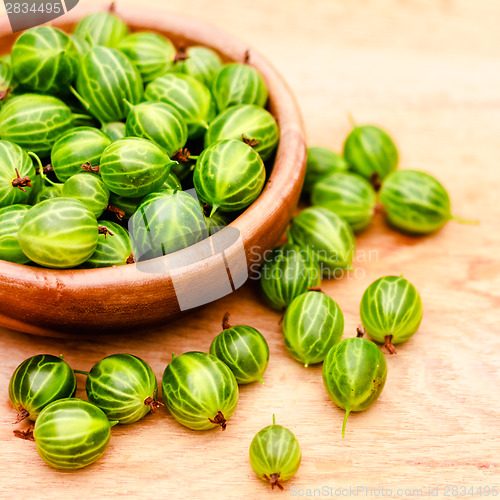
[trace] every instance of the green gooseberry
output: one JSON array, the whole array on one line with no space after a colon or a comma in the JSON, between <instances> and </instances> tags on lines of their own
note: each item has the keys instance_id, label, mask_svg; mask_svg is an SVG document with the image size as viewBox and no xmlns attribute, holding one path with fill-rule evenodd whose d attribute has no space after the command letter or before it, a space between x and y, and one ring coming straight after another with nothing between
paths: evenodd
<instances>
[{"instance_id":1,"label":"green gooseberry","mask_svg":"<svg viewBox=\"0 0 500 500\"><path fill-rule=\"evenodd\" d=\"M9 385L9 397L12 404L18 413L17 423L27 418L32 421L36 421L41 411L48 405L57 400L74 396L76 389L76 380L74 372L62 358L47 354L40 354L27 359L18 366L11 377Z\"/></svg>"},{"instance_id":2,"label":"green gooseberry","mask_svg":"<svg viewBox=\"0 0 500 500\"><path fill-rule=\"evenodd\" d=\"M219 426L225 431L229 419L235 411L238 401L238 386L235 377L230 369L214 355L192 351L173 358L164 371L162 382L162 389L165 405L176 420L183 425L194 430L207 430Z\"/></svg>"},{"instance_id":3,"label":"green gooseberry","mask_svg":"<svg viewBox=\"0 0 500 500\"><path fill-rule=\"evenodd\" d=\"M176 108L187 125L189 138L193 139L202 136L208 128L210 122L214 119L216 114L214 101L208 88L196 79L188 75L182 74L167 73L149 83L146 87L144 97L149 101L160 101L171 105Z\"/></svg>"},{"instance_id":4,"label":"green gooseberry","mask_svg":"<svg viewBox=\"0 0 500 500\"><path fill-rule=\"evenodd\" d=\"M155 191L161 186L168 177L172 163L169 157L162 149L152 142L142 138L132 137L113 142L105 149L101 157L99 171L104 182L109 190L119 195L131 198L143 196Z\"/></svg>"},{"instance_id":5,"label":"green gooseberry","mask_svg":"<svg viewBox=\"0 0 500 500\"><path fill-rule=\"evenodd\" d=\"M210 210L206 204L202 208L203 210L205 221L209 235L213 235L225 227L230 224L231 220L230 216L222 213L218 211L211 215L210 214Z\"/></svg>"},{"instance_id":6,"label":"green gooseberry","mask_svg":"<svg viewBox=\"0 0 500 500\"><path fill-rule=\"evenodd\" d=\"M137 67L145 84L165 74L171 67L176 54L176 50L172 42L168 39L156 33L146 32L135 32L122 39L117 48L127 56Z\"/></svg>"},{"instance_id":7,"label":"green gooseberry","mask_svg":"<svg viewBox=\"0 0 500 500\"><path fill-rule=\"evenodd\" d=\"M47 26L40 26L24 31L14 44L11 56L13 74L15 78L25 89L35 92L54 94L60 93L68 87L76 77L80 58L78 51L70 37L61 30Z\"/></svg>"},{"instance_id":8,"label":"green gooseberry","mask_svg":"<svg viewBox=\"0 0 500 500\"><path fill-rule=\"evenodd\" d=\"M84 39L80 36L75 34L68 34L69 37L72 41L79 55L80 59L82 59L86 54L88 52L91 50L91 45Z\"/></svg>"},{"instance_id":9,"label":"green gooseberry","mask_svg":"<svg viewBox=\"0 0 500 500\"><path fill-rule=\"evenodd\" d=\"M254 202L260 194L264 185L266 176L265 168L262 159L256 151L246 144L240 141L232 139L218 142L206 148L199 157L194 170L193 181L199 199L210 206L212 215L219 209L226 212L234 212L244 209Z\"/></svg>"},{"instance_id":10,"label":"green gooseberry","mask_svg":"<svg viewBox=\"0 0 500 500\"><path fill-rule=\"evenodd\" d=\"M18 241L18 231L24 217L29 210L29 206L25 205L15 204L0 209L0 260L3 260L19 264L26 264L30 261L22 251Z\"/></svg>"},{"instance_id":11,"label":"green gooseberry","mask_svg":"<svg viewBox=\"0 0 500 500\"><path fill-rule=\"evenodd\" d=\"M292 356L307 367L311 364L319 363L323 361L331 348L341 340L344 327L344 319L342 311L336 302L327 295L319 291L307 291L294 299L286 310L283 322L283 334L286 347Z\"/></svg>"},{"instance_id":12,"label":"green gooseberry","mask_svg":"<svg viewBox=\"0 0 500 500\"><path fill-rule=\"evenodd\" d=\"M398 151L396 146L391 138L385 131L378 127L369 125L355 126L346 139L343 150L344 157L353 171L361 175L369 180L383 180L393 171L397 169L399 158Z\"/></svg>"},{"instance_id":13,"label":"green gooseberry","mask_svg":"<svg viewBox=\"0 0 500 500\"><path fill-rule=\"evenodd\" d=\"M151 367L143 360L130 354L113 354L99 361L88 373L86 384L86 391L89 401L101 409L110 421L116 421L121 424L128 424L136 422L146 416L151 411L155 411L160 404L155 400L158 388L156 377Z\"/></svg>"},{"instance_id":14,"label":"green gooseberry","mask_svg":"<svg viewBox=\"0 0 500 500\"><path fill-rule=\"evenodd\" d=\"M153 193L145 198L129 222L129 231L132 243L133 254L137 260L142 261L168 254L190 246L206 238L208 234L202 210L198 202L188 193L181 191L173 192Z\"/></svg>"},{"instance_id":15,"label":"green gooseberry","mask_svg":"<svg viewBox=\"0 0 500 500\"><path fill-rule=\"evenodd\" d=\"M0 136L4 140L10 141L31 152L44 156L48 155L52 147L62 134L72 128L75 116L64 102L52 96L33 94L24 94L13 98L4 104L0 111Z\"/></svg>"},{"instance_id":16,"label":"green gooseberry","mask_svg":"<svg viewBox=\"0 0 500 500\"><path fill-rule=\"evenodd\" d=\"M191 46L187 48L179 51L180 56L176 57L170 71L184 73L195 78L205 85L210 89L215 78L223 66L222 62L218 54L213 50L207 47L201 46Z\"/></svg>"},{"instance_id":17,"label":"green gooseberry","mask_svg":"<svg viewBox=\"0 0 500 500\"><path fill-rule=\"evenodd\" d=\"M253 104L262 107L266 104L268 97L268 92L264 80L258 71L254 68L246 64L236 63L232 63L224 66L218 73L213 82L211 89L219 111L222 112L231 106L243 104Z\"/></svg>"},{"instance_id":18,"label":"green gooseberry","mask_svg":"<svg viewBox=\"0 0 500 500\"><path fill-rule=\"evenodd\" d=\"M128 219L133 216L133 215L141 204L144 197L139 197L131 198L123 196L110 192L109 207L113 207L118 210L112 210L116 213L119 220Z\"/></svg>"},{"instance_id":19,"label":"green gooseberry","mask_svg":"<svg viewBox=\"0 0 500 500\"><path fill-rule=\"evenodd\" d=\"M64 183L61 194L63 197L72 198L82 201L95 216L97 218L102 214L108 205L110 192L99 175L88 172L81 172L71 177Z\"/></svg>"},{"instance_id":20,"label":"green gooseberry","mask_svg":"<svg viewBox=\"0 0 500 500\"><path fill-rule=\"evenodd\" d=\"M15 204L27 203L29 197L32 190L32 182L36 176L35 168L31 159L27 153L19 146L11 142L4 140L0 140L0 208Z\"/></svg>"},{"instance_id":21,"label":"green gooseberry","mask_svg":"<svg viewBox=\"0 0 500 500\"><path fill-rule=\"evenodd\" d=\"M184 147L188 138L188 130L186 125L177 109L170 105L159 101L147 101L132 107L127 117L126 124L126 136L142 137L151 141L160 146L170 157L179 150Z\"/></svg>"},{"instance_id":22,"label":"green gooseberry","mask_svg":"<svg viewBox=\"0 0 500 500\"><path fill-rule=\"evenodd\" d=\"M366 410L378 399L385 385L387 374L387 364L383 353L373 342L360 337L358 332L358 337L345 339L334 345L328 353L323 363L323 380L326 391L329 396L336 405L345 410L345 414L342 429L342 436L345 437L345 428L348 416L352 410L356 412Z\"/></svg>"},{"instance_id":23,"label":"green gooseberry","mask_svg":"<svg viewBox=\"0 0 500 500\"><path fill-rule=\"evenodd\" d=\"M92 46L101 45L114 48L128 35L129 30L126 24L119 18L108 12L96 12L88 15L81 19L76 26L74 34L87 42Z\"/></svg>"},{"instance_id":24,"label":"green gooseberry","mask_svg":"<svg viewBox=\"0 0 500 500\"><path fill-rule=\"evenodd\" d=\"M139 103L143 96L143 85L141 77L136 67L125 55L118 50L101 46L97 46L87 53L82 60L77 80L76 87L79 97L86 108L94 116L103 124L110 122L119 121L126 118L129 110L129 103L133 105Z\"/></svg>"},{"instance_id":25,"label":"green gooseberry","mask_svg":"<svg viewBox=\"0 0 500 500\"><path fill-rule=\"evenodd\" d=\"M432 176L424 172L415 170L403 170L392 173L383 183L380 192L380 201L384 208L389 223L394 227L406 233L418 235L425 235L436 231L443 227L450 219L463 223L472 223L476 222L452 216L451 211L451 205L449 196L446 190L439 181Z\"/></svg>"},{"instance_id":26,"label":"green gooseberry","mask_svg":"<svg viewBox=\"0 0 500 500\"><path fill-rule=\"evenodd\" d=\"M356 174L338 172L329 175L317 181L313 187L311 197L311 203L316 206L322 206L343 217L350 225L354 232L358 232L364 230L369 225L373 218L377 201L375 191L371 184L364 178Z\"/></svg>"},{"instance_id":27,"label":"green gooseberry","mask_svg":"<svg viewBox=\"0 0 500 500\"><path fill-rule=\"evenodd\" d=\"M56 401L45 407L40 414L35 424L34 431L34 440L40 457L49 465L57 469L72 470L83 468L97 461L105 452L109 444L111 434L110 429L117 422L110 422L103 411L96 406L84 400L73 398L69 398Z\"/></svg>"},{"instance_id":28,"label":"green gooseberry","mask_svg":"<svg viewBox=\"0 0 500 500\"><path fill-rule=\"evenodd\" d=\"M101 130L110 137L112 141L116 141L125 138L126 134L126 127L125 123L121 122L109 122L103 126Z\"/></svg>"},{"instance_id":29,"label":"green gooseberry","mask_svg":"<svg viewBox=\"0 0 500 500\"><path fill-rule=\"evenodd\" d=\"M13 80L13 74L11 65L8 61L0 60L0 104L6 98L10 91Z\"/></svg>"},{"instance_id":30,"label":"green gooseberry","mask_svg":"<svg viewBox=\"0 0 500 500\"><path fill-rule=\"evenodd\" d=\"M18 239L22 250L30 260L42 266L52 268L70 268L78 266L87 260L94 253L98 239L98 224L96 218L83 202L75 199L59 197L43 201L30 208L22 222L18 234Z\"/></svg>"},{"instance_id":31,"label":"green gooseberry","mask_svg":"<svg viewBox=\"0 0 500 500\"><path fill-rule=\"evenodd\" d=\"M301 212L293 219L288 231L289 241L303 247L311 250L319 262L323 275L333 272L334 277L338 269L350 269L355 253L355 243L353 231L347 221L340 216L323 207L308 207Z\"/></svg>"},{"instance_id":32,"label":"green gooseberry","mask_svg":"<svg viewBox=\"0 0 500 500\"><path fill-rule=\"evenodd\" d=\"M265 338L258 330L250 326L244 325L239 325L231 326L229 323L229 313L225 313L222 325L223 331L214 338L210 346L209 352L227 365L234 375L238 384L248 384L257 381L263 382L262 377L266 370L269 362L269 347Z\"/></svg>"},{"instance_id":33,"label":"green gooseberry","mask_svg":"<svg viewBox=\"0 0 500 500\"><path fill-rule=\"evenodd\" d=\"M108 135L96 128L90 127L77 127L63 134L54 145L51 152L51 161L54 172L56 176L61 182L65 182L72 176L82 172L82 166L85 164L95 167L99 166L102 153L112 142Z\"/></svg>"},{"instance_id":34,"label":"green gooseberry","mask_svg":"<svg viewBox=\"0 0 500 500\"><path fill-rule=\"evenodd\" d=\"M298 441L293 433L285 427L277 424L273 414L273 424L264 428L256 434L251 443L249 451L249 458L251 467L259 478L270 483L272 488L277 487L281 490L284 489L281 483L293 477L299 469L301 462L301 450Z\"/></svg>"},{"instance_id":35,"label":"green gooseberry","mask_svg":"<svg viewBox=\"0 0 500 500\"><path fill-rule=\"evenodd\" d=\"M307 161L305 178L302 191L307 194L311 192L316 183L323 178L338 172L345 172L349 170L349 166L344 157L328 148L319 146L314 146L307 149Z\"/></svg>"},{"instance_id":36,"label":"green gooseberry","mask_svg":"<svg viewBox=\"0 0 500 500\"><path fill-rule=\"evenodd\" d=\"M118 266L128 264L134 262L131 246L130 238L127 230L118 224L109 221L99 220L99 233L98 242L95 250L91 257L80 266L83 268L100 268Z\"/></svg>"},{"instance_id":37,"label":"green gooseberry","mask_svg":"<svg viewBox=\"0 0 500 500\"><path fill-rule=\"evenodd\" d=\"M36 192L33 197L29 200L31 205L35 205L47 200L60 197L62 196L62 191L64 184L60 183L49 183L44 180L41 180L40 188Z\"/></svg>"},{"instance_id":38,"label":"green gooseberry","mask_svg":"<svg viewBox=\"0 0 500 500\"><path fill-rule=\"evenodd\" d=\"M297 297L312 287L317 287L321 285L321 271L316 257L308 250L289 243L277 247L271 251L269 255L265 257L264 261L260 268L260 291L267 304L276 309L281 310L287 307Z\"/></svg>"},{"instance_id":39,"label":"green gooseberry","mask_svg":"<svg viewBox=\"0 0 500 500\"><path fill-rule=\"evenodd\" d=\"M220 114L211 124L205 137L205 146L209 146L219 141L227 139L237 139L246 143L258 152L264 161L268 160L276 149L279 139L279 129L275 118L266 110L254 105L239 105L230 108Z\"/></svg>"},{"instance_id":40,"label":"green gooseberry","mask_svg":"<svg viewBox=\"0 0 500 500\"><path fill-rule=\"evenodd\" d=\"M415 334L419 327L423 316L423 308L421 298L416 288L407 280L400 276L385 276L374 281L365 291L361 300L360 313L362 324L371 337L376 341L385 345L389 352L395 354L396 350L393 345L405 342Z\"/></svg>"}]
</instances>

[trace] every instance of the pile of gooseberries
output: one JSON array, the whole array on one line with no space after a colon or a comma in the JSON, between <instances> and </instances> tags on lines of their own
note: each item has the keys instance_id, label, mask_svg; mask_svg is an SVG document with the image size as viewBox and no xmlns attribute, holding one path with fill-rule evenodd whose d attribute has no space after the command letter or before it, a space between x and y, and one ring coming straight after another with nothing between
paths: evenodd
<instances>
[{"instance_id":1,"label":"pile of gooseberries","mask_svg":"<svg viewBox=\"0 0 500 500\"><path fill-rule=\"evenodd\" d=\"M119 266L167 254L194 244L227 225L258 198L264 186L279 139L279 128L273 115L267 110L268 92L264 78L247 61L226 63L213 49L200 46L177 46L160 34L141 31L132 33L123 21L110 12L99 12L83 17L71 35L51 26L36 27L23 32L13 45L12 52L1 59L0 126L0 259L20 264L62 269Z\"/></svg>"}]
</instances>

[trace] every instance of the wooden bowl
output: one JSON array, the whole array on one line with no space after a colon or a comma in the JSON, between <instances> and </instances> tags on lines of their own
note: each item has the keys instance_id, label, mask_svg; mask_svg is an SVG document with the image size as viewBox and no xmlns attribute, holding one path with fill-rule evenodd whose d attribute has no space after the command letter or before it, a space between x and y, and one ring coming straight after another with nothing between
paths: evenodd
<instances>
[{"instance_id":1,"label":"wooden bowl","mask_svg":"<svg viewBox=\"0 0 500 500\"><path fill-rule=\"evenodd\" d=\"M268 62L245 43L215 28L190 18L178 15L119 6L115 12L134 30L148 30L163 33L177 43L200 44L213 48L226 60L243 61L248 52L249 63L259 71L266 81L270 96L270 110L277 119L280 129L280 141L273 170L260 197L227 228L218 233L221 237L214 236L189 248L147 263L92 270L59 270L43 269L0 261L0 326L35 334L53 336L65 336L77 333L130 329L159 325L182 312L211 301L241 286L248 276L247 269L259 261L263 253L277 242L285 229L297 204L303 181L306 157L305 136L299 110L289 89L281 77ZM81 5L52 24L68 31L84 15L96 10L95 6ZM9 51L18 34L12 34L7 20L3 19L0 25L0 53ZM103 11L109 7L109 3L102 6Z\"/></svg>"}]
</instances>

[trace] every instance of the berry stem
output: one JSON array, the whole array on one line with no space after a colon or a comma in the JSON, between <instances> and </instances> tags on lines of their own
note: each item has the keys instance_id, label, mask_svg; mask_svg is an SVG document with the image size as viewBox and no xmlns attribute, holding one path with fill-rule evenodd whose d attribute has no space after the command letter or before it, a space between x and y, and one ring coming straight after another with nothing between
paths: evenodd
<instances>
[{"instance_id":1,"label":"berry stem","mask_svg":"<svg viewBox=\"0 0 500 500\"><path fill-rule=\"evenodd\" d=\"M26 192L25 186L26 187L32 187L31 181L29 177L27 176L21 177L17 168L15 168L15 170L17 177L14 178L11 183L14 188L19 188L21 191Z\"/></svg>"},{"instance_id":2,"label":"berry stem","mask_svg":"<svg viewBox=\"0 0 500 500\"><path fill-rule=\"evenodd\" d=\"M158 401L153 397L149 397L145 399L144 404L144 405L148 406L148 404L151 408L151 412L155 412L160 406L165 406L163 402Z\"/></svg>"},{"instance_id":3,"label":"berry stem","mask_svg":"<svg viewBox=\"0 0 500 500\"><path fill-rule=\"evenodd\" d=\"M220 410L217 410L217 414L213 419L209 418L209 421L213 424L220 425L222 429L222 431L225 431L227 426L227 422L223 414Z\"/></svg>"},{"instance_id":4,"label":"berry stem","mask_svg":"<svg viewBox=\"0 0 500 500\"><path fill-rule=\"evenodd\" d=\"M347 114L347 118L349 122L352 127L352 128L356 128L357 126L356 122L351 112L348 112Z\"/></svg>"},{"instance_id":5,"label":"berry stem","mask_svg":"<svg viewBox=\"0 0 500 500\"><path fill-rule=\"evenodd\" d=\"M384 345L390 354L397 354L397 349L396 351L395 347L391 344L393 336L391 335L386 335L385 338L385 343Z\"/></svg>"},{"instance_id":6,"label":"berry stem","mask_svg":"<svg viewBox=\"0 0 500 500\"><path fill-rule=\"evenodd\" d=\"M345 414L342 427L342 437L345 438L345 431L347 420L351 410L350 408L346 408L345 413Z\"/></svg>"},{"instance_id":7,"label":"berry stem","mask_svg":"<svg viewBox=\"0 0 500 500\"><path fill-rule=\"evenodd\" d=\"M87 376L89 375L89 372L80 370L73 369L75 370L73 370L75 374L79 374Z\"/></svg>"},{"instance_id":8,"label":"berry stem","mask_svg":"<svg viewBox=\"0 0 500 500\"><path fill-rule=\"evenodd\" d=\"M233 326L229 324L229 320L230 314L229 312L226 312L224 315L222 322L222 326L223 330L229 329Z\"/></svg>"},{"instance_id":9,"label":"berry stem","mask_svg":"<svg viewBox=\"0 0 500 500\"><path fill-rule=\"evenodd\" d=\"M29 429L25 430L14 430L13 432L15 436L21 439L32 441L35 441L33 433L33 429L31 426Z\"/></svg>"},{"instance_id":10,"label":"berry stem","mask_svg":"<svg viewBox=\"0 0 500 500\"><path fill-rule=\"evenodd\" d=\"M453 216L451 216L450 219L458 223L468 225L479 225L480 223L480 221L479 220L469 219Z\"/></svg>"},{"instance_id":11,"label":"berry stem","mask_svg":"<svg viewBox=\"0 0 500 500\"><path fill-rule=\"evenodd\" d=\"M17 416L17 418L14 424L18 424L29 416L29 412L26 409L22 408L19 412Z\"/></svg>"}]
</instances>

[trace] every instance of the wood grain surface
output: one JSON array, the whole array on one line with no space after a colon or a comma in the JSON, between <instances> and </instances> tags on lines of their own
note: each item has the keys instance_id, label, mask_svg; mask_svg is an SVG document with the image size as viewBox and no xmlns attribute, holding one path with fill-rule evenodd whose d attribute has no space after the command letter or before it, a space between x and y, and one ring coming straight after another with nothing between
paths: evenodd
<instances>
[{"instance_id":1,"label":"wood grain surface","mask_svg":"<svg viewBox=\"0 0 500 500\"><path fill-rule=\"evenodd\" d=\"M401 166L424 169L436 175L449 189L456 215L480 219L479 227L450 223L436 235L419 239L402 236L386 228L380 217L359 239L354 273L324 284L324 290L340 304L346 317L345 336L352 336L359 321L358 307L364 288L381 275L403 273L421 292L425 312L420 331L388 359L388 382L378 402L368 411L350 416L345 440L341 436L342 412L327 398L321 379L321 366L303 368L287 354L282 339L278 315L261 302L255 282L250 282L234 294L146 335L125 331L118 335L55 340L0 329L0 498L69 499L131 498L188 499L258 499L297 496L392 498L433 497L478 498L478 489L500 485L500 260L499 256L500 126L500 3L496 0L350 0L241 1L237 0L148 0L152 7L187 13L237 34L268 56L289 83L301 106L310 142L339 149L350 128L345 114L352 113L358 123L382 124L395 138L401 151ZM264 383L241 387L239 406L225 431L193 432L179 425L164 409L134 425L114 428L111 444L105 456L93 466L75 473L53 471L38 457L33 443L16 439L12 434L14 415L7 396L8 379L19 362L36 353L62 354L74 368L86 370L105 355L118 352L133 352L151 364L159 379L173 351L207 350L225 311L230 311L232 322L252 324L266 336L272 353ZM272 414L295 433L304 452L302 466L283 492L273 491L253 474L248 461L248 448L254 433L272 422ZM84 378L78 375L79 396L84 396Z\"/></svg>"}]
</instances>

